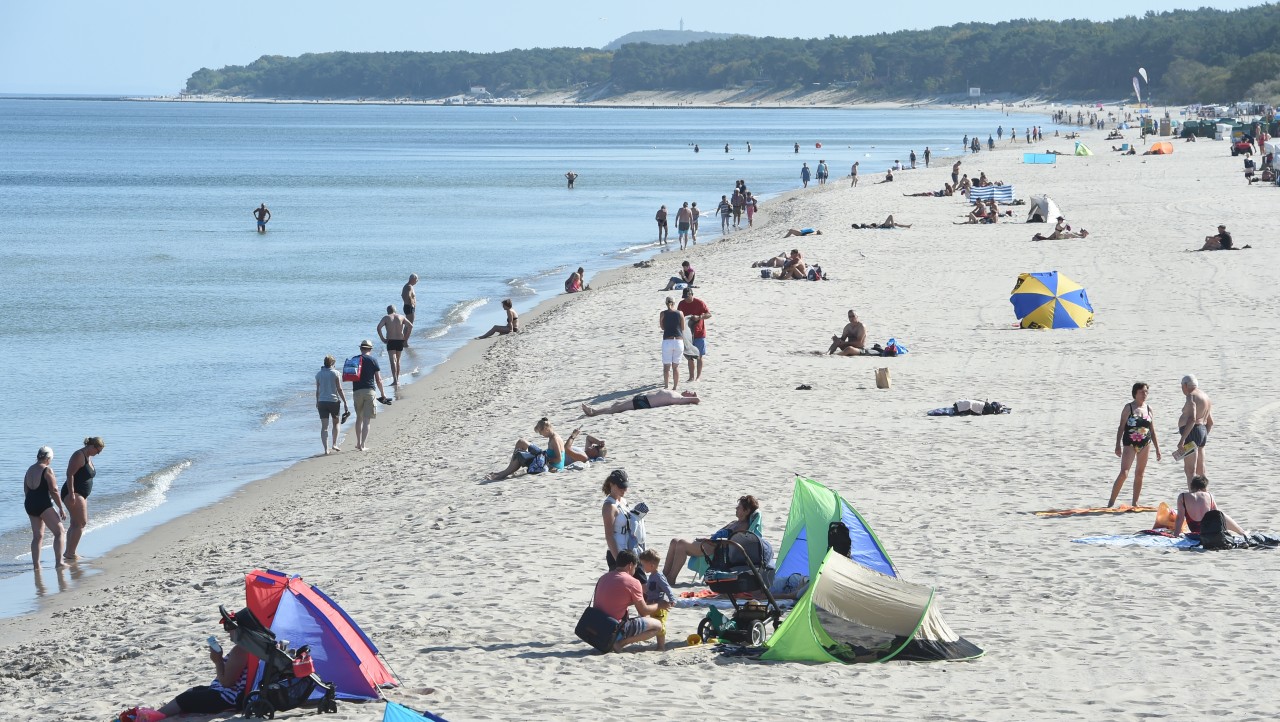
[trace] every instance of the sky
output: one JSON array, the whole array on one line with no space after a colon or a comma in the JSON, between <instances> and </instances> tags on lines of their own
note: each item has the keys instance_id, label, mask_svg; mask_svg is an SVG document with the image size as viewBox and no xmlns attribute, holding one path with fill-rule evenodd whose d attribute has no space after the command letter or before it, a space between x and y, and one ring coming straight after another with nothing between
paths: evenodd
<instances>
[{"instance_id":1,"label":"sky","mask_svg":"<svg viewBox=\"0 0 1280 722\"><path fill-rule=\"evenodd\" d=\"M350 0L0 0L0 94L172 94L181 90L190 74L198 69L247 64L261 56L333 51L464 50L483 52L532 47L599 47L631 30L676 29L683 17L686 29L785 37L825 37L829 35L862 35L975 21L992 22L1028 17L1047 19L1083 18L1102 20L1174 8L1169 0L1076 0L1070 3L1002 3L975 13L975 4L943 0L918 0L908 5L851 2L847 0L776 0L603 2L599 0ZM1177 7L1233 9L1261 4L1256 0L1173 0Z\"/></svg>"}]
</instances>

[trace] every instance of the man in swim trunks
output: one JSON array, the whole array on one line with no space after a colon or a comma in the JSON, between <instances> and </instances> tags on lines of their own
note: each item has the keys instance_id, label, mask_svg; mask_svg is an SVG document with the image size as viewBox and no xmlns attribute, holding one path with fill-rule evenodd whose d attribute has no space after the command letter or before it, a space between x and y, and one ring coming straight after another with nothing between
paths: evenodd
<instances>
[{"instance_id":1,"label":"man in swim trunks","mask_svg":"<svg viewBox=\"0 0 1280 722\"><path fill-rule=\"evenodd\" d=\"M866 355L865 344L867 333L865 326L858 318L854 310L850 309L847 314L849 319L840 336L832 336L832 343L828 350L828 354L834 354L838 352L842 355Z\"/></svg>"},{"instance_id":2,"label":"man in swim trunks","mask_svg":"<svg viewBox=\"0 0 1280 722\"><path fill-rule=\"evenodd\" d=\"M692 213L689 207L689 202L684 202L681 208L677 211L676 220L678 231L678 238L681 250L686 248L688 241L688 237L692 222Z\"/></svg>"},{"instance_id":3,"label":"man in swim trunks","mask_svg":"<svg viewBox=\"0 0 1280 722\"><path fill-rule=\"evenodd\" d=\"M585 416L591 416L621 413L626 411L656 408L664 406L686 404L697 404L701 402L696 392L690 391L679 392L667 389L662 389L618 400L607 406L599 407L591 407L584 403L581 407Z\"/></svg>"},{"instance_id":4,"label":"man in swim trunks","mask_svg":"<svg viewBox=\"0 0 1280 722\"><path fill-rule=\"evenodd\" d=\"M578 176L579 175L570 170L565 175L567 182L567 189L574 189L574 184Z\"/></svg>"},{"instance_id":5,"label":"man in swim trunks","mask_svg":"<svg viewBox=\"0 0 1280 722\"><path fill-rule=\"evenodd\" d=\"M690 235L692 243L696 245L697 235L699 223L700 213L696 202L692 202L690 210L691 214L691 218Z\"/></svg>"},{"instance_id":6,"label":"man in swim trunks","mask_svg":"<svg viewBox=\"0 0 1280 722\"><path fill-rule=\"evenodd\" d=\"M667 215L668 215L666 206L662 205L655 215L655 219L657 223L658 233L658 241L661 246L667 243L668 230Z\"/></svg>"},{"instance_id":7,"label":"man in swim trunks","mask_svg":"<svg viewBox=\"0 0 1280 722\"><path fill-rule=\"evenodd\" d=\"M1180 438L1178 445L1179 449L1191 441L1197 448L1196 453L1183 457L1185 475L1189 481L1195 476L1205 476L1205 446L1209 434L1213 427L1212 402L1204 391L1198 387L1198 381L1194 375L1187 375L1182 378L1181 386L1186 398L1178 423Z\"/></svg>"},{"instance_id":8,"label":"man in swim trunks","mask_svg":"<svg viewBox=\"0 0 1280 722\"><path fill-rule=\"evenodd\" d=\"M404 315L412 324L415 320L416 302L416 295L414 287L418 283L418 278L417 274L411 274L407 282L402 288L402 305ZM408 338L406 335L406 347Z\"/></svg>"},{"instance_id":9,"label":"man in swim trunks","mask_svg":"<svg viewBox=\"0 0 1280 722\"><path fill-rule=\"evenodd\" d=\"M257 223L257 230L259 234L264 234L266 230L266 224L271 218L271 213L264 203L258 208L253 211L253 215Z\"/></svg>"},{"instance_id":10,"label":"man in swim trunks","mask_svg":"<svg viewBox=\"0 0 1280 722\"><path fill-rule=\"evenodd\" d=\"M400 374L400 358L407 339L412 331L413 325L411 321L403 315L397 313L394 305L387 305L387 313L380 321L376 330L381 341L386 345L391 366L391 386L398 386L398 378Z\"/></svg>"}]
</instances>

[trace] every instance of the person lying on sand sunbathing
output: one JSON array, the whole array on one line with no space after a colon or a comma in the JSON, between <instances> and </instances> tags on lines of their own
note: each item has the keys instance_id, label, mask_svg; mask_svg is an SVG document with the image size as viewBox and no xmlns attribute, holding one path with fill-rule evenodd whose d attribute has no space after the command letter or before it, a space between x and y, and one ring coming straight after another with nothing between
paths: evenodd
<instances>
[{"instance_id":1,"label":"person lying on sand sunbathing","mask_svg":"<svg viewBox=\"0 0 1280 722\"><path fill-rule=\"evenodd\" d=\"M675 584L680 571L684 568L688 557L703 557L714 551L714 545L704 544L705 539L675 539L670 542L662 573L670 584ZM759 504L754 496L746 495L739 498L735 511L735 520L726 525L712 535L710 539L730 539L734 533L751 530L752 517L758 512Z\"/></svg>"},{"instance_id":2,"label":"person lying on sand sunbathing","mask_svg":"<svg viewBox=\"0 0 1280 722\"><path fill-rule=\"evenodd\" d=\"M822 231L811 228L797 229L791 228L787 232L783 237L784 238L795 236L822 235Z\"/></svg>"},{"instance_id":3,"label":"person lying on sand sunbathing","mask_svg":"<svg viewBox=\"0 0 1280 722\"><path fill-rule=\"evenodd\" d=\"M1208 511L1218 508L1212 494L1207 490L1208 480L1203 476L1193 476L1188 483L1188 491L1180 493L1177 500L1177 514L1172 531L1174 536L1180 536L1184 521L1190 534L1199 534L1203 518ZM1248 536L1240 526L1224 513L1224 521L1227 530L1241 536Z\"/></svg>"},{"instance_id":4,"label":"person lying on sand sunbathing","mask_svg":"<svg viewBox=\"0 0 1280 722\"><path fill-rule=\"evenodd\" d=\"M1053 232L1046 236L1039 233L1035 234L1031 240L1036 241L1086 238L1089 234L1088 230L1082 228L1078 233L1071 231L1071 227L1066 224L1064 217L1057 216L1055 228Z\"/></svg>"},{"instance_id":5,"label":"person lying on sand sunbathing","mask_svg":"<svg viewBox=\"0 0 1280 722\"><path fill-rule=\"evenodd\" d=\"M565 454L568 461L586 463L593 460L605 458L607 454L605 441L586 433L584 451L580 452L573 448L575 441L581 432L581 428L575 428L565 442Z\"/></svg>"},{"instance_id":6,"label":"person lying on sand sunbathing","mask_svg":"<svg viewBox=\"0 0 1280 722\"><path fill-rule=\"evenodd\" d=\"M788 259L788 255L785 251L780 253L776 256L763 261L753 262L751 268L757 268L761 267L778 268L783 267L786 263Z\"/></svg>"},{"instance_id":7,"label":"person lying on sand sunbathing","mask_svg":"<svg viewBox=\"0 0 1280 722\"><path fill-rule=\"evenodd\" d=\"M517 441L508 466L504 471L489 473L485 478L489 481L495 481L507 478L521 468L529 467L537 455L545 453L546 470L555 472L563 469L565 464L564 443L545 416L535 424L534 431L548 440L548 449L544 450L521 439Z\"/></svg>"},{"instance_id":8,"label":"person lying on sand sunbathing","mask_svg":"<svg viewBox=\"0 0 1280 722\"><path fill-rule=\"evenodd\" d=\"M1257 182L1273 183L1277 177L1273 170L1264 168L1260 174L1248 178L1248 182L1251 184Z\"/></svg>"},{"instance_id":9,"label":"person lying on sand sunbathing","mask_svg":"<svg viewBox=\"0 0 1280 722\"><path fill-rule=\"evenodd\" d=\"M637 395L631 398L621 399L609 405L600 407L592 407L584 403L581 406L584 415L590 417L598 415L622 413L628 411L654 408L672 405L689 404L697 404L701 402L695 391L686 391L678 392L667 389L661 389Z\"/></svg>"},{"instance_id":10,"label":"person lying on sand sunbathing","mask_svg":"<svg viewBox=\"0 0 1280 722\"><path fill-rule=\"evenodd\" d=\"M852 224L852 228L857 229L882 229L905 228L911 228L911 225L905 224L900 224L895 221L893 215L889 215L883 223L857 224Z\"/></svg>"},{"instance_id":11,"label":"person lying on sand sunbathing","mask_svg":"<svg viewBox=\"0 0 1280 722\"><path fill-rule=\"evenodd\" d=\"M950 183L945 183L943 189L939 191L914 193L908 194L904 192L903 197L949 197L954 195L954 189Z\"/></svg>"}]
</instances>

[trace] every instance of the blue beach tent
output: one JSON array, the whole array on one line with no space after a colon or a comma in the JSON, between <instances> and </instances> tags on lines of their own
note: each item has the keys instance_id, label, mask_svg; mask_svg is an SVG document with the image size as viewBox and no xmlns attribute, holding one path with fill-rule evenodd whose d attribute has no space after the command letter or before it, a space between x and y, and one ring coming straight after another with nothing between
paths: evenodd
<instances>
[{"instance_id":1,"label":"blue beach tent","mask_svg":"<svg viewBox=\"0 0 1280 722\"><path fill-rule=\"evenodd\" d=\"M852 543L851 559L864 567L891 577L897 577L897 571L877 538L861 515L837 493L811 479L797 476L777 566L776 578L784 579L795 572L815 580L828 548L828 528L831 522L842 521L849 530Z\"/></svg>"},{"instance_id":2,"label":"blue beach tent","mask_svg":"<svg viewBox=\"0 0 1280 722\"><path fill-rule=\"evenodd\" d=\"M420 713L397 703L388 701L384 711L383 722L421 722L424 720L428 720L432 722L448 722L445 719L429 712L424 712Z\"/></svg>"}]
</instances>

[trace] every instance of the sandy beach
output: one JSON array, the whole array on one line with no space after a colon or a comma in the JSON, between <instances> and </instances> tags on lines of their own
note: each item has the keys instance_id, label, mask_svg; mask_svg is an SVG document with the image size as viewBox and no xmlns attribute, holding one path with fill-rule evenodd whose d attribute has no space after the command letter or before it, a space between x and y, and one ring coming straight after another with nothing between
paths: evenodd
<instances>
[{"instance_id":1,"label":"sandy beach","mask_svg":"<svg viewBox=\"0 0 1280 722\"><path fill-rule=\"evenodd\" d=\"M628 712L657 719L756 717L1007 720L1180 718L1226 712L1242 720L1280 717L1272 635L1280 625L1275 551L1205 553L1080 545L1071 539L1150 528L1152 514L1040 519L1034 510L1104 505L1120 463L1112 453L1118 417L1134 381L1147 381L1165 461L1148 466L1142 503L1174 502L1186 479L1173 458L1182 375L1195 373L1216 406L1207 470L1217 502L1246 528L1280 532L1280 493L1269 480L1280 445L1280 406L1272 373L1280 350L1274 186L1248 185L1224 142L1176 143L1173 156L1119 156L1097 130L1084 132L1095 157L1062 156L1054 165L1022 165L1024 150L1073 150L1068 139L1009 144L962 159L964 171L1013 184L1018 198L1047 192L1088 239L1033 242L1022 205L1008 224L954 226L967 209L963 199L902 197L943 187L952 163L943 159L879 185L884 170L863 167L857 189L835 167L831 184L785 195L763 206L755 224L720 239L713 222L702 222L705 245L658 254L652 268L627 268L590 277L592 291L549 300L522 318L522 333L469 344L426 378L401 390L401 400L374 422L369 451L309 459L89 563L100 571L26 617L0 621L4 708L26 720L103 720L134 704L155 705L212 676L203 639L216 632L217 604L243 605L243 574L259 566L301 574L336 600L361 624L404 684L387 698L452 719L606 719ZM669 622L676 649L596 656L572 632L604 563L600 485L619 466L631 475L631 500L647 500L649 544L665 552L667 539L707 535L729 521L738 495L760 498L766 538L780 543L795 473L836 488L868 520L906 580L936 586L945 620L987 654L974 662L853 666L759 663L678 644L702 619L700 610L673 609ZM700 404L584 419L578 408L662 387L657 316L681 259L698 271L698 295L713 311ZM1008 298L1019 273L1058 270L1086 287L1097 313L1094 327L1076 331L1018 331ZM545 415L563 436L576 427L609 441L610 459L586 469L482 483ZM823 353L853 308L877 343L896 337L911 352L892 359L831 357ZM821 264L832 279L823 283L764 281L750 264L792 247ZM1015 410L1008 416L931 419L925 412L963 398L998 400ZM1188 254L1223 222L1246 251ZM345 704L331 720L380 720L381 705ZM852 230L891 214L911 229ZM823 236L780 239L792 227L823 229ZM876 389L874 368L891 368L892 389ZM46 567L39 582L57 589L59 575Z\"/></svg>"}]
</instances>

